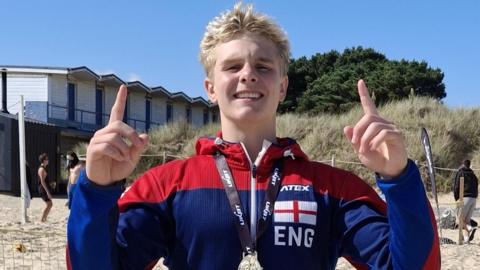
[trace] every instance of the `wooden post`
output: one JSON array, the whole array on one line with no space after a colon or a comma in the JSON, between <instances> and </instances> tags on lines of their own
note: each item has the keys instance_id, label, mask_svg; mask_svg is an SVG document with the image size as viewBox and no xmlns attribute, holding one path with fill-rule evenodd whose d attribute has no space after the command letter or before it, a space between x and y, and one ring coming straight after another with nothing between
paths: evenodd
<instances>
[{"instance_id":1,"label":"wooden post","mask_svg":"<svg viewBox=\"0 0 480 270\"><path fill-rule=\"evenodd\" d=\"M463 198L464 194L464 179L463 174L460 178L459 189L459 199L457 203L458 211L458 228L459 232L458 239L458 245L462 245L464 241L463 231L464 223L464 214L463 212L464 202Z\"/></svg>"},{"instance_id":2,"label":"wooden post","mask_svg":"<svg viewBox=\"0 0 480 270\"><path fill-rule=\"evenodd\" d=\"M163 164L167 163L166 162L167 157L166 152L165 150L163 153Z\"/></svg>"},{"instance_id":3,"label":"wooden post","mask_svg":"<svg viewBox=\"0 0 480 270\"><path fill-rule=\"evenodd\" d=\"M331 164L332 167L335 167L335 162L336 164L335 159L335 155L332 155Z\"/></svg>"}]
</instances>

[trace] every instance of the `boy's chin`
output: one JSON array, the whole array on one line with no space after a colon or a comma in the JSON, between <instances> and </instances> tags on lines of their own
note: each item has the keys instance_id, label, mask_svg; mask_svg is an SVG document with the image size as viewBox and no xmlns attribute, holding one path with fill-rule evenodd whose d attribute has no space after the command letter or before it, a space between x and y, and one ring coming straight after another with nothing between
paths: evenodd
<instances>
[{"instance_id":1,"label":"boy's chin","mask_svg":"<svg viewBox=\"0 0 480 270\"><path fill-rule=\"evenodd\" d=\"M242 112L236 112L234 116L229 118L231 119L230 120L236 123L243 124L251 125L255 125L263 123L267 124L265 123L268 121L268 117L263 113L252 111L244 111Z\"/></svg>"}]
</instances>

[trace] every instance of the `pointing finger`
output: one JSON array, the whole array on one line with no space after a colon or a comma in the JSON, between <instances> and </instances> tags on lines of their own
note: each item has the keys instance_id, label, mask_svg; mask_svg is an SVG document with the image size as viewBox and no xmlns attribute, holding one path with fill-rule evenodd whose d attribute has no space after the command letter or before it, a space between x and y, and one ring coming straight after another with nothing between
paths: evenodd
<instances>
[{"instance_id":1,"label":"pointing finger","mask_svg":"<svg viewBox=\"0 0 480 270\"><path fill-rule=\"evenodd\" d=\"M115 121L120 121L122 120L124 115L125 107L127 96L127 88L125 85L121 85L117 94L115 102L112 108L110 116L109 123L111 123Z\"/></svg>"},{"instance_id":2,"label":"pointing finger","mask_svg":"<svg viewBox=\"0 0 480 270\"><path fill-rule=\"evenodd\" d=\"M363 80L359 80L357 85L361 103L362 105L363 110L365 114L369 114L378 115L378 113L376 107L374 103L371 99L366 86Z\"/></svg>"}]
</instances>

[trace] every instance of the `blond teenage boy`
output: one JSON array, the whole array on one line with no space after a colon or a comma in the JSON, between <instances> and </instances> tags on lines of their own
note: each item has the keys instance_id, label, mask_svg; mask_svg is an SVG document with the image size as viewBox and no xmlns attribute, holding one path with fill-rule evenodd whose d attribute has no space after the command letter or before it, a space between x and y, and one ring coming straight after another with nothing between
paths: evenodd
<instances>
[{"instance_id":1,"label":"blond teenage boy","mask_svg":"<svg viewBox=\"0 0 480 270\"><path fill-rule=\"evenodd\" d=\"M362 79L358 84L358 91L365 115L355 124L343 130L363 164L377 174L378 185L386 197L386 205L370 187L353 174L309 160L293 139L276 137L276 108L285 97L288 84L287 69L290 55L288 39L279 26L266 16L254 12L251 6L243 7L238 3L234 9L219 16L209 23L201 45L200 59L206 71L205 88L210 101L218 104L221 116L221 130L215 138L200 138L196 146L197 154L189 159L175 161L150 169L121 196L124 188L115 183L131 174L148 142L146 134L139 135L122 121L127 91L125 85L120 88L107 126L95 133L88 147L86 170L80 177L68 226L68 262L71 269L143 269L153 267L160 257L165 257L165 264L171 269L302 269L334 269L338 258L344 256L358 269L440 269L438 239L430 206L426 197L417 168L407 157L405 144L401 132L392 124L379 115ZM132 141L131 147L123 142L122 136Z\"/></svg>"}]
</instances>

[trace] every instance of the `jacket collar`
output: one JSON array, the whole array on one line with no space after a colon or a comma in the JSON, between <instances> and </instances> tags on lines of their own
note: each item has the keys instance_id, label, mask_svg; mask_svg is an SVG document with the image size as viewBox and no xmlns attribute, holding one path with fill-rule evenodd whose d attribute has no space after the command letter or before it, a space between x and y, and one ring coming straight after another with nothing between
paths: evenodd
<instances>
[{"instance_id":1,"label":"jacket collar","mask_svg":"<svg viewBox=\"0 0 480 270\"><path fill-rule=\"evenodd\" d=\"M223 140L221 132L218 132L216 137L205 137L201 138L197 141L196 148L197 155L214 155L219 152L225 156L230 167L238 169L250 170L250 163L246 153L240 143L227 142ZM274 162L280 159L290 159L309 160L296 141L290 138L277 138L277 143L270 145L264 154L263 157L257 167L257 172L262 174L266 172L269 173ZM252 162L254 162L256 157L252 157Z\"/></svg>"}]
</instances>

